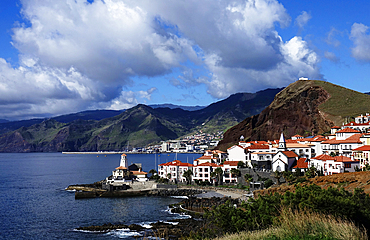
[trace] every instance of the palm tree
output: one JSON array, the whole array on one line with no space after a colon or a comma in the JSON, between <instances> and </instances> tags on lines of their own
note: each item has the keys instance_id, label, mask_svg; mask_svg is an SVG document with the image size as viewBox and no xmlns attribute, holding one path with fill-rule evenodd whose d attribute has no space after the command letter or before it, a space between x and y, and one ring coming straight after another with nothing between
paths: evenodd
<instances>
[{"instance_id":1,"label":"palm tree","mask_svg":"<svg viewBox=\"0 0 370 240\"><path fill-rule=\"evenodd\" d=\"M186 170L188 171L184 171L183 176L186 180L187 182L187 184L188 186L191 182L193 173L191 169Z\"/></svg>"},{"instance_id":2,"label":"palm tree","mask_svg":"<svg viewBox=\"0 0 370 240\"><path fill-rule=\"evenodd\" d=\"M231 173L233 177L237 177L240 176L240 170L236 169L237 168L233 168L230 170L230 174Z\"/></svg>"},{"instance_id":3,"label":"palm tree","mask_svg":"<svg viewBox=\"0 0 370 240\"><path fill-rule=\"evenodd\" d=\"M237 167L240 168L244 168L245 166L244 162L243 161L239 161Z\"/></svg>"},{"instance_id":4,"label":"palm tree","mask_svg":"<svg viewBox=\"0 0 370 240\"><path fill-rule=\"evenodd\" d=\"M171 179L171 173L169 173L166 175L169 180Z\"/></svg>"},{"instance_id":5,"label":"palm tree","mask_svg":"<svg viewBox=\"0 0 370 240\"><path fill-rule=\"evenodd\" d=\"M276 180L277 184L280 185L280 179L283 175L283 173L279 171L276 170L272 175Z\"/></svg>"},{"instance_id":6,"label":"palm tree","mask_svg":"<svg viewBox=\"0 0 370 240\"><path fill-rule=\"evenodd\" d=\"M158 179L159 177L156 170L155 169L151 169L149 172L150 175L151 173L150 179Z\"/></svg>"},{"instance_id":7,"label":"palm tree","mask_svg":"<svg viewBox=\"0 0 370 240\"><path fill-rule=\"evenodd\" d=\"M218 184L220 185L222 183L222 179L223 171L221 167L217 167L219 168L216 168L214 172L217 174Z\"/></svg>"},{"instance_id":8,"label":"palm tree","mask_svg":"<svg viewBox=\"0 0 370 240\"><path fill-rule=\"evenodd\" d=\"M212 182L216 183L216 181L215 181L217 178L217 174L214 170L213 172L211 172L210 176L212 180Z\"/></svg>"}]
</instances>

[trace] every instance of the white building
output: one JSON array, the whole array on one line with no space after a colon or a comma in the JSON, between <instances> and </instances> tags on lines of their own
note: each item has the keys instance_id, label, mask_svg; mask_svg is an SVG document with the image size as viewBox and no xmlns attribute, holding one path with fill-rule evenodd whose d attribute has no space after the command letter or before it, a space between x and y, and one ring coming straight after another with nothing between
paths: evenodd
<instances>
[{"instance_id":1,"label":"white building","mask_svg":"<svg viewBox=\"0 0 370 240\"><path fill-rule=\"evenodd\" d=\"M202 163L193 167L193 180L206 181L211 182L209 183L214 183L214 179L211 178L211 174L216 168L220 167L220 166L214 163L208 162L204 162L206 163Z\"/></svg>"},{"instance_id":2,"label":"white building","mask_svg":"<svg viewBox=\"0 0 370 240\"><path fill-rule=\"evenodd\" d=\"M354 160L359 161L360 165L359 167L362 169L365 165L370 164L370 146L368 145L364 145L366 146L362 146L353 150L353 156Z\"/></svg>"},{"instance_id":3,"label":"white building","mask_svg":"<svg viewBox=\"0 0 370 240\"><path fill-rule=\"evenodd\" d=\"M332 157L328 155L323 154L315 157L311 159L311 166L313 166L318 170L322 170L324 174L325 175L329 175L347 172L355 172L355 167L359 168L359 165L360 161L356 160L352 160L351 158L344 156L338 156Z\"/></svg>"},{"instance_id":4,"label":"white building","mask_svg":"<svg viewBox=\"0 0 370 240\"><path fill-rule=\"evenodd\" d=\"M223 182L226 183L236 183L238 175L237 177L236 175L231 173L232 171L232 169L237 169L238 163L238 161L225 161L221 166L221 167L223 171Z\"/></svg>"},{"instance_id":5,"label":"white building","mask_svg":"<svg viewBox=\"0 0 370 240\"><path fill-rule=\"evenodd\" d=\"M173 161L161 164L158 165L158 175L162 178L168 178L170 181L175 182L186 182L186 178L182 176L184 172L190 169L191 171L193 168L193 164L188 163L184 163L178 160Z\"/></svg>"}]
</instances>

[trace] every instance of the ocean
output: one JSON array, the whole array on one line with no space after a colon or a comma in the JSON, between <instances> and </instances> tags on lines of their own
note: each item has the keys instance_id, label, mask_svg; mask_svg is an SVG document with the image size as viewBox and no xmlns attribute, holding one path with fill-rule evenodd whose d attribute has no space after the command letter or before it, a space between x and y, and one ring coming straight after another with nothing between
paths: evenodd
<instances>
[{"instance_id":1,"label":"ocean","mask_svg":"<svg viewBox=\"0 0 370 240\"><path fill-rule=\"evenodd\" d=\"M168 208L169 204L177 203L181 199L166 197L101 198L83 199L74 200L74 192L69 192L64 190L68 185L88 183L99 181L110 175L120 162L120 155L116 154L99 155L81 154L43 153L0 153L0 239L134 239L135 233L124 230L120 230L107 233L100 233L77 231L77 227L96 225L102 225L107 223L136 224L146 225L159 220L164 221L184 217L170 212ZM142 163L144 172L155 168L156 164L171 161L176 158L176 154L127 154L128 164L135 163ZM177 160L192 163L201 154L177 154Z\"/></svg>"}]
</instances>

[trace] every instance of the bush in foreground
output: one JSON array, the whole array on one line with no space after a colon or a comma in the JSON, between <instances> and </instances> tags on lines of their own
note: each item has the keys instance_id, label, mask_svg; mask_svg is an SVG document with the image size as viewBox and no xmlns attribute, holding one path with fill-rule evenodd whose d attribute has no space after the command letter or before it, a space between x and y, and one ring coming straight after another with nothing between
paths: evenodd
<instances>
[{"instance_id":1,"label":"bush in foreground","mask_svg":"<svg viewBox=\"0 0 370 240\"><path fill-rule=\"evenodd\" d=\"M333 240L331 239L346 240L350 239L357 240L363 240L368 239L367 234L365 229L359 229L353 222L340 219L331 215L325 215L306 210L301 210L301 211L289 209L282 209L280 215L276 220L272 227L264 230L260 230L249 232L245 231L240 233L227 235L216 239L221 240L235 240L239 239L252 240L281 240L285 239L294 240Z\"/></svg>"}]
</instances>

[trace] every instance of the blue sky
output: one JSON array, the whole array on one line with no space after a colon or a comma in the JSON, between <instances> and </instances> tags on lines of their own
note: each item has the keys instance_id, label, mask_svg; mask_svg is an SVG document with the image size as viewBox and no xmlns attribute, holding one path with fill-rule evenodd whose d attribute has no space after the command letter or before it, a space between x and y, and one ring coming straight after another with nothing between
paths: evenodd
<instances>
[{"instance_id":1,"label":"blue sky","mask_svg":"<svg viewBox=\"0 0 370 240\"><path fill-rule=\"evenodd\" d=\"M170 103L189 106L210 104L238 92L254 92L268 88L285 87L302 76L331 82L361 92L370 92L369 71L370 53L370 21L369 17L370 3L364 0L348 2L343 1L233 0L177 0L103 0L88 1L84 0L2 0L0 4L1 19L0 24L0 118L14 120L36 117L47 117L92 109L127 109L139 103L150 104Z\"/></svg>"}]
</instances>

